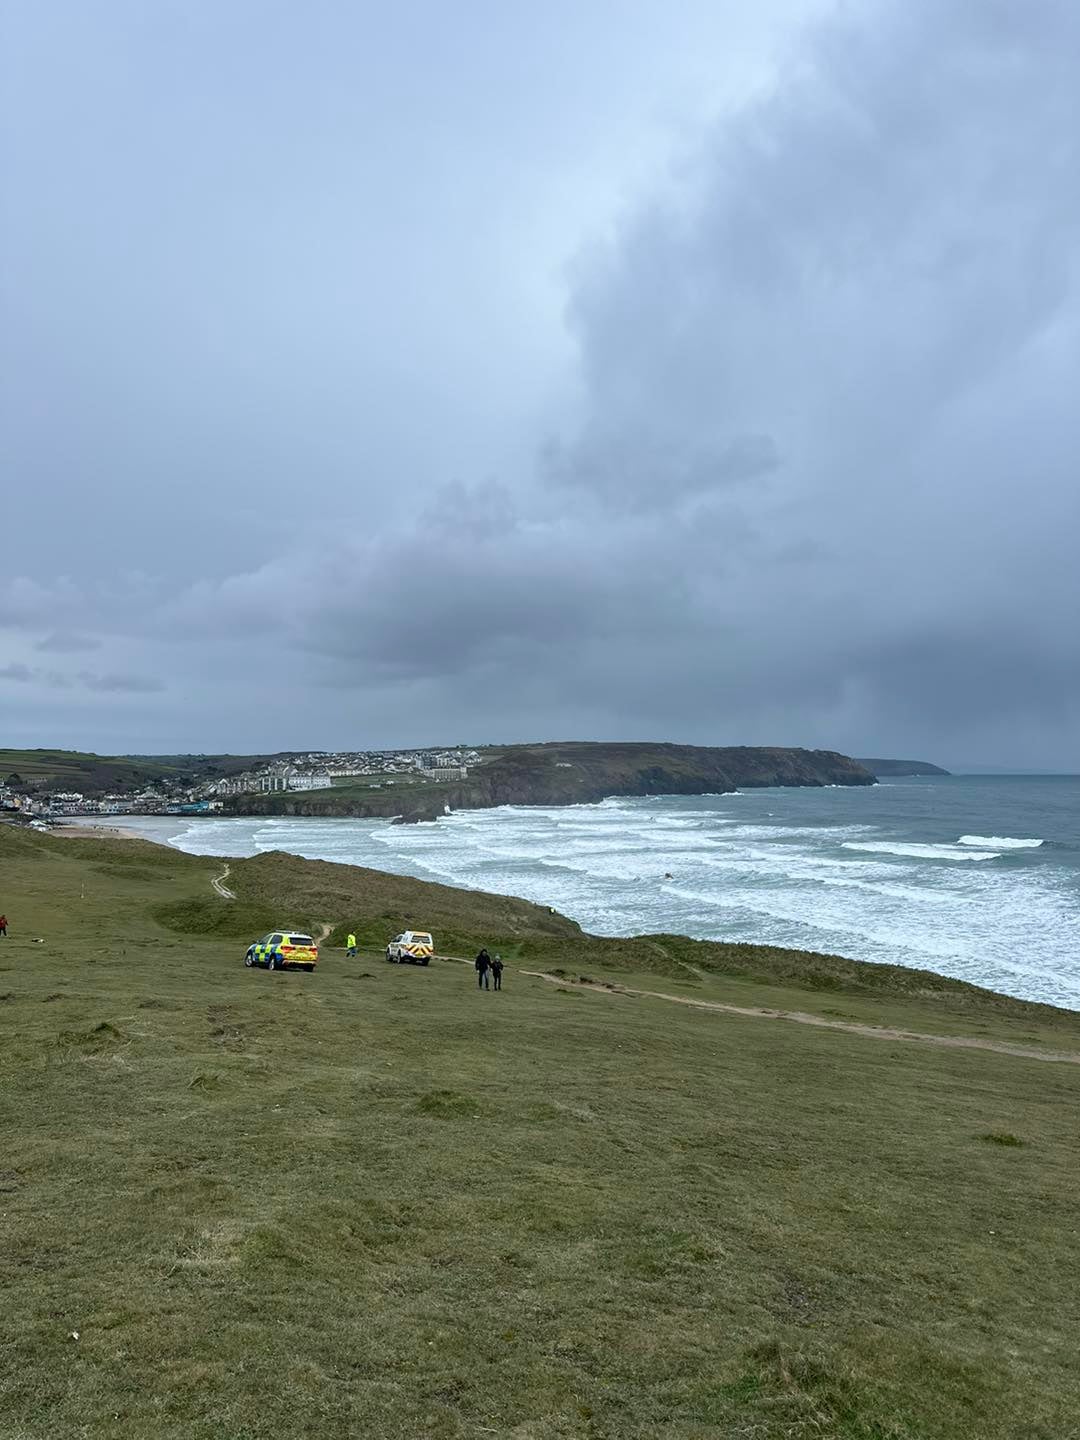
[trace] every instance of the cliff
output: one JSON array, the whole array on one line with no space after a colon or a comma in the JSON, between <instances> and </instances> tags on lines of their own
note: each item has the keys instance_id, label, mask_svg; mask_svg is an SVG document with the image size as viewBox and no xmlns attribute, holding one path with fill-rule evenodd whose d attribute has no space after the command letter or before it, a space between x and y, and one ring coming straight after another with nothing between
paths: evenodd
<instances>
[{"instance_id":1,"label":"cliff","mask_svg":"<svg viewBox=\"0 0 1080 1440\"><path fill-rule=\"evenodd\" d=\"M950 772L927 762L894 759L872 758L861 758L857 763L867 768L876 777L885 777L890 778L912 776L948 776Z\"/></svg>"},{"instance_id":2,"label":"cliff","mask_svg":"<svg viewBox=\"0 0 1080 1440\"><path fill-rule=\"evenodd\" d=\"M419 778L389 787L345 786L329 791L238 796L229 806L231 813L309 816L395 816L407 821L434 820L449 806L453 810L487 808L503 805L562 805L594 802L613 796L727 793L739 788L780 786L872 785L875 776L857 761L834 752L772 747L708 747L646 743L557 742L492 748L465 781L435 784Z\"/></svg>"}]
</instances>

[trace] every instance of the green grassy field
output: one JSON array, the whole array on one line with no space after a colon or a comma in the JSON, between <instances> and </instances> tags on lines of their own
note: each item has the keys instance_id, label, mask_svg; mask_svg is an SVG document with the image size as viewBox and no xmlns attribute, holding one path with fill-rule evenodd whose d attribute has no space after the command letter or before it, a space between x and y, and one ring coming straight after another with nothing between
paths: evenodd
<instances>
[{"instance_id":1,"label":"green grassy field","mask_svg":"<svg viewBox=\"0 0 1080 1440\"><path fill-rule=\"evenodd\" d=\"M539 906L275 855L231 864L232 903L210 894L221 864L134 842L51 838L0 826L0 903L12 925L0 948L0 1434L5 1440L458 1437L803 1440L1067 1440L1080 1434L1078 1133L1080 1066L869 1037L545 983L520 971L551 968L683 995L1080 1052L1080 1018L886 967L660 938L599 942ZM376 946L404 924L430 925L442 950L468 954L482 941L512 957L502 994L478 993L471 971L453 961L399 969L369 950L353 962L328 946L315 976L245 970L244 944L273 924L327 924Z\"/></svg>"},{"instance_id":2,"label":"green grassy field","mask_svg":"<svg viewBox=\"0 0 1080 1440\"><path fill-rule=\"evenodd\" d=\"M112 790L128 792L159 781L193 784L233 774L276 757L216 755L102 756L89 752L42 749L16 749L0 747L0 780L15 774L26 785L65 788L93 796Z\"/></svg>"}]
</instances>

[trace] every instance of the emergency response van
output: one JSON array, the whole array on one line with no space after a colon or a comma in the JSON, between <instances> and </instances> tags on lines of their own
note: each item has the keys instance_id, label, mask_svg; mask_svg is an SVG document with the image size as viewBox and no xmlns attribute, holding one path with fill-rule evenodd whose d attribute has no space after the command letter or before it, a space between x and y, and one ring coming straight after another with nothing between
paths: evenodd
<instances>
[{"instance_id":1,"label":"emergency response van","mask_svg":"<svg viewBox=\"0 0 1080 1440\"><path fill-rule=\"evenodd\" d=\"M388 962L428 965L434 950L431 933L408 930L394 938L386 947L386 958Z\"/></svg>"}]
</instances>

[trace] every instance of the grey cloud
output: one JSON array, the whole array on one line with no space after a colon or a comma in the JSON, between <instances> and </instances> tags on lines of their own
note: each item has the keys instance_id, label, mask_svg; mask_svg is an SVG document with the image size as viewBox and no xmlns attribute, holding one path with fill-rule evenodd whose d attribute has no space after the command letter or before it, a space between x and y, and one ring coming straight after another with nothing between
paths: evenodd
<instances>
[{"instance_id":1,"label":"grey cloud","mask_svg":"<svg viewBox=\"0 0 1080 1440\"><path fill-rule=\"evenodd\" d=\"M771 435L738 434L722 439L718 447L690 442L675 433L661 439L640 420L611 427L608 433L591 433L568 448L555 443L548 446L543 457L551 482L569 489L593 491L608 504L624 508L652 509L669 512L685 499L697 499L721 489L764 477L781 463Z\"/></svg>"},{"instance_id":2,"label":"grey cloud","mask_svg":"<svg viewBox=\"0 0 1080 1440\"><path fill-rule=\"evenodd\" d=\"M101 648L101 640L73 632L54 631L34 644L35 650L48 653L83 653Z\"/></svg>"},{"instance_id":3,"label":"grey cloud","mask_svg":"<svg viewBox=\"0 0 1080 1440\"><path fill-rule=\"evenodd\" d=\"M159 692L165 688L161 681L153 677L137 675L113 674L98 674L93 672L83 671L76 678L89 690L101 693L117 693L146 694Z\"/></svg>"},{"instance_id":4,"label":"grey cloud","mask_svg":"<svg viewBox=\"0 0 1080 1440\"><path fill-rule=\"evenodd\" d=\"M40 686L51 689L68 689L76 685L92 692L146 694L164 689L162 682L152 677L133 674L99 673L85 670L72 675L55 670L14 662L0 669L0 681L6 680L17 684Z\"/></svg>"},{"instance_id":5,"label":"grey cloud","mask_svg":"<svg viewBox=\"0 0 1080 1440\"><path fill-rule=\"evenodd\" d=\"M812 24L760 98L718 115L598 240L586 224L565 297L575 373L541 383L535 409L507 405L485 292L477 288L467 368L446 361L458 348L414 334L409 273L381 270L379 305L365 292L377 338L365 349L359 282L329 247L342 301L296 270L285 298L244 276L244 315L258 341L235 355L225 328L215 332L235 366L175 411L159 391L148 409L177 448L153 471L148 427L121 433L154 478L118 488L112 511L123 559L0 587L0 623L54 651L61 636L100 635L107 657L79 685L118 702L159 687L143 673L168 673L209 747L582 734L818 744L855 751L1076 766L1080 714L1077 575L1080 328L1080 11L1056 0L1013 6L990 0L879 0ZM334 697L324 710L269 717L245 699L270 674ZM147 493L170 515L132 528L141 543L124 548L123 511ZM489 436L503 411L515 413L513 442ZM78 413L94 455L99 418ZM273 377L259 370L259 345L273 352ZM401 398L383 412L388 374Z\"/></svg>"},{"instance_id":6,"label":"grey cloud","mask_svg":"<svg viewBox=\"0 0 1080 1440\"><path fill-rule=\"evenodd\" d=\"M0 669L0 680L7 680L19 684L44 686L53 689L67 688L72 684L71 679L63 673L54 670L28 666L19 661Z\"/></svg>"}]
</instances>

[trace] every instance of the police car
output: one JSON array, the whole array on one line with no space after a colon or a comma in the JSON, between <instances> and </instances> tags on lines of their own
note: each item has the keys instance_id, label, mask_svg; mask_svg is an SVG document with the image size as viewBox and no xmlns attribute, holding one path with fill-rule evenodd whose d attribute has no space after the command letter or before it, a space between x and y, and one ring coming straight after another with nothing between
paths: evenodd
<instances>
[{"instance_id":1,"label":"police car","mask_svg":"<svg viewBox=\"0 0 1080 1440\"><path fill-rule=\"evenodd\" d=\"M244 962L247 967L261 967L274 970L301 968L309 973L313 971L318 959L318 948L311 936L304 933L284 931L270 933L248 947Z\"/></svg>"},{"instance_id":2,"label":"police car","mask_svg":"<svg viewBox=\"0 0 1080 1440\"><path fill-rule=\"evenodd\" d=\"M425 966L429 964L434 949L432 935L427 932L419 932L409 930L395 937L386 947L386 958L388 962L419 964Z\"/></svg>"}]
</instances>

